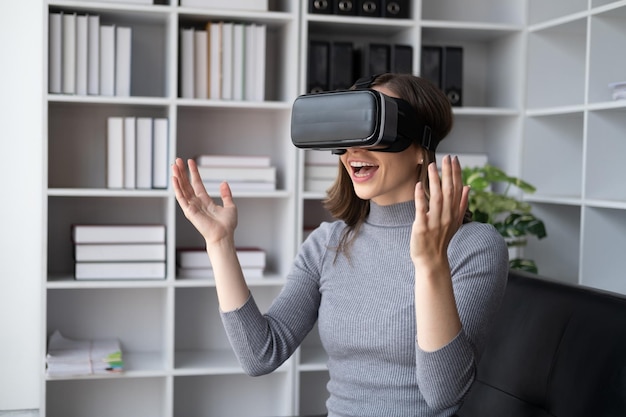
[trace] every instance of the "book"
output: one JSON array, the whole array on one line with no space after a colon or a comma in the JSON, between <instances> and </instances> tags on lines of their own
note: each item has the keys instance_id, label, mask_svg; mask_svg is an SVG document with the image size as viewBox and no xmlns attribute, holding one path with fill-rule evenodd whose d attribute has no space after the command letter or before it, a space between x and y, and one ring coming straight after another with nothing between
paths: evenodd
<instances>
[{"instance_id":1,"label":"book","mask_svg":"<svg viewBox=\"0 0 626 417\"><path fill-rule=\"evenodd\" d=\"M208 91L208 97L211 99L221 99L222 67L222 22L209 22L207 25L207 31L209 38L209 69L208 80L209 84Z\"/></svg>"},{"instance_id":2,"label":"book","mask_svg":"<svg viewBox=\"0 0 626 417\"><path fill-rule=\"evenodd\" d=\"M115 43L115 95L127 97L130 96L131 90L131 70L132 48L132 29L129 27L116 26Z\"/></svg>"},{"instance_id":3,"label":"book","mask_svg":"<svg viewBox=\"0 0 626 417\"><path fill-rule=\"evenodd\" d=\"M99 89L100 51L100 17L97 15L88 15L88 64L87 76L88 90L88 94L93 95L98 95L100 90Z\"/></svg>"},{"instance_id":4,"label":"book","mask_svg":"<svg viewBox=\"0 0 626 417\"><path fill-rule=\"evenodd\" d=\"M136 117L124 117L124 152L123 156L124 164L124 189L136 189Z\"/></svg>"},{"instance_id":5,"label":"book","mask_svg":"<svg viewBox=\"0 0 626 417\"><path fill-rule=\"evenodd\" d=\"M262 182L240 181L228 181L228 184L233 194L237 194L241 192L267 192L276 190L276 182ZM203 181L204 188L211 194L218 192L221 184L224 181L217 180L213 181L209 180L207 181Z\"/></svg>"},{"instance_id":6,"label":"book","mask_svg":"<svg viewBox=\"0 0 626 417\"><path fill-rule=\"evenodd\" d=\"M318 93L322 91L327 91L329 87L329 76L330 42L323 40L309 40L308 60L307 83L307 93Z\"/></svg>"},{"instance_id":7,"label":"book","mask_svg":"<svg viewBox=\"0 0 626 417\"><path fill-rule=\"evenodd\" d=\"M337 166L339 159L338 155L334 154L330 151L310 150L304 150L304 156L305 164L314 165L330 165Z\"/></svg>"},{"instance_id":8,"label":"book","mask_svg":"<svg viewBox=\"0 0 626 417\"><path fill-rule=\"evenodd\" d=\"M97 280L120 279L128 280L135 279L165 279L166 275L166 262L75 262L75 280Z\"/></svg>"},{"instance_id":9,"label":"book","mask_svg":"<svg viewBox=\"0 0 626 417\"><path fill-rule=\"evenodd\" d=\"M269 167L271 164L271 160L269 156L236 155L198 155L195 159L197 165L200 166L225 167Z\"/></svg>"},{"instance_id":10,"label":"book","mask_svg":"<svg viewBox=\"0 0 626 417\"><path fill-rule=\"evenodd\" d=\"M63 38L62 34L63 28L63 17L62 13L49 13L49 64L48 68L49 72L48 78L48 89L50 93L62 93L62 46Z\"/></svg>"},{"instance_id":11,"label":"book","mask_svg":"<svg viewBox=\"0 0 626 417\"><path fill-rule=\"evenodd\" d=\"M181 249L178 249L176 255L177 265L182 268L211 268L211 264L208 256L206 252L203 248L185 248ZM242 268L265 268L266 264L266 254L264 250L254 247L237 247L236 251L238 259Z\"/></svg>"},{"instance_id":12,"label":"book","mask_svg":"<svg viewBox=\"0 0 626 417\"><path fill-rule=\"evenodd\" d=\"M224 22L222 25L222 48L221 71L221 98L225 100L231 100L233 97L233 28L234 24L231 22Z\"/></svg>"},{"instance_id":13,"label":"book","mask_svg":"<svg viewBox=\"0 0 626 417\"><path fill-rule=\"evenodd\" d=\"M75 244L88 243L96 243L100 244L109 243L165 243L165 225L159 224L142 224L120 225L100 225L76 224L71 227L72 240Z\"/></svg>"},{"instance_id":14,"label":"book","mask_svg":"<svg viewBox=\"0 0 626 417\"><path fill-rule=\"evenodd\" d=\"M413 47L410 45L396 44L392 46L391 53L391 68L392 72L399 73L413 74Z\"/></svg>"},{"instance_id":15,"label":"book","mask_svg":"<svg viewBox=\"0 0 626 417\"><path fill-rule=\"evenodd\" d=\"M236 10L255 11L268 11L268 0L231 0L227 2L220 0L180 0L180 5L184 7L193 7Z\"/></svg>"},{"instance_id":16,"label":"book","mask_svg":"<svg viewBox=\"0 0 626 417\"><path fill-rule=\"evenodd\" d=\"M256 24L255 27L255 36L254 34L256 58L255 59L256 70L254 72L255 77L254 84L254 92L252 96L254 101L265 101L266 57L267 31L267 26L264 24Z\"/></svg>"},{"instance_id":17,"label":"book","mask_svg":"<svg viewBox=\"0 0 626 417\"><path fill-rule=\"evenodd\" d=\"M141 189L152 189L152 171L153 149L153 119L145 117L138 117L136 123L136 188Z\"/></svg>"},{"instance_id":18,"label":"book","mask_svg":"<svg viewBox=\"0 0 626 417\"><path fill-rule=\"evenodd\" d=\"M208 97L208 75L209 77L208 66L209 52L208 50L209 44L206 30L196 30L194 33L194 98L205 99Z\"/></svg>"},{"instance_id":19,"label":"book","mask_svg":"<svg viewBox=\"0 0 626 417\"><path fill-rule=\"evenodd\" d=\"M108 117L107 123L106 166L107 166L106 177L107 188L112 189L120 189L124 187L124 120L120 117Z\"/></svg>"},{"instance_id":20,"label":"book","mask_svg":"<svg viewBox=\"0 0 626 417\"><path fill-rule=\"evenodd\" d=\"M276 182L276 167L272 166L268 167L220 167L198 166L199 173L203 181L215 180L220 181L239 181L262 182Z\"/></svg>"},{"instance_id":21,"label":"book","mask_svg":"<svg viewBox=\"0 0 626 417\"><path fill-rule=\"evenodd\" d=\"M177 279L214 279L214 273L212 268L177 268ZM246 267L242 268L242 272L246 280L250 279L254 279L263 278L264 274L264 268Z\"/></svg>"},{"instance_id":22,"label":"book","mask_svg":"<svg viewBox=\"0 0 626 417\"><path fill-rule=\"evenodd\" d=\"M354 47L352 42L344 41L335 41L330 43L330 52L328 76L328 86L329 90L347 89L351 87L355 80L354 67Z\"/></svg>"},{"instance_id":23,"label":"book","mask_svg":"<svg viewBox=\"0 0 626 417\"><path fill-rule=\"evenodd\" d=\"M165 118L155 118L153 121L153 150L152 173L152 188L161 189L166 189L168 184L169 175L168 146L168 120Z\"/></svg>"},{"instance_id":24,"label":"book","mask_svg":"<svg viewBox=\"0 0 626 417\"><path fill-rule=\"evenodd\" d=\"M88 15L78 15L76 19L76 95L87 95L88 89Z\"/></svg>"},{"instance_id":25,"label":"book","mask_svg":"<svg viewBox=\"0 0 626 417\"><path fill-rule=\"evenodd\" d=\"M338 168L336 164L334 165L304 165L304 175L306 179L328 179L333 180L337 177L338 173Z\"/></svg>"},{"instance_id":26,"label":"book","mask_svg":"<svg viewBox=\"0 0 626 417\"><path fill-rule=\"evenodd\" d=\"M111 25L102 25L100 28L100 45L99 68L99 78L100 76L99 91L100 95L107 96L114 96L115 92L115 26Z\"/></svg>"},{"instance_id":27,"label":"book","mask_svg":"<svg viewBox=\"0 0 626 417\"><path fill-rule=\"evenodd\" d=\"M233 50L233 62L232 66L233 70L233 100L244 100L244 65L245 45L244 24L240 23L235 23L233 26L233 42L232 46Z\"/></svg>"},{"instance_id":28,"label":"book","mask_svg":"<svg viewBox=\"0 0 626 417\"><path fill-rule=\"evenodd\" d=\"M244 66L243 70L244 74L244 85L243 90L244 96L244 100L253 101L256 87L255 82L256 78L255 73L258 69L256 58L256 43L255 39L256 33L255 24L246 24L244 27Z\"/></svg>"},{"instance_id":29,"label":"book","mask_svg":"<svg viewBox=\"0 0 626 417\"><path fill-rule=\"evenodd\" d=\"M329 179L325 179L305 178L304 183L304 190L314 192L326 192L333 184L334 180Z\"/></svg>"},{"instance_id":30,"label":"book","mask_svg":"<svg viewBox=\"0 0 626 417\"><path fill-rule=\"evenodd\" d=\"M181 90L180 95L183 98L194 98L194 29L192 28L181 29L180 38L181 50L180 73Z\"/></svg>"},{"instance_id":31,"label":"book","mask_svg":"<svg viewBox=\"0 0 626 417\"><path fill-rule=\"evenodd\" d=\"M118 243L96 244L91 243L89 244L74 244L74 257L75 261L80 262L108 261L166 261L166 247L165 243L144 243L124 244Z\"/></svg>"},{"instance_id":32,"label":"book","mask_svg":"<svg viewBox=\"0 0 626 417\"><path fill-rule=\"evenodd\" d=\"M75 94L76 90L76 13L63 13L62 48L62 72L63 76L62 81L62 92L66 94Z\"/></svg>"},{"instance_id":33,"label":"book","mask_svg":"<svg viewBox=\"0 0 626 417\"><path fill-rule=\"evenodd\" d=\"M365 44L362 56L362 74L367 75L371 75L385 73L391 71L391 45L378 43L370 43L366 45Z\"/></svg>"}]
</instances>

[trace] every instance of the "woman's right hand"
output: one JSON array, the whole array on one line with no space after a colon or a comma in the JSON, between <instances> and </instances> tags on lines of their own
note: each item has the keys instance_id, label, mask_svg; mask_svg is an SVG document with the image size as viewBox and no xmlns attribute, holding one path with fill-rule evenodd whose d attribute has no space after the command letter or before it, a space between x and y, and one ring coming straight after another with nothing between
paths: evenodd
<instances>
[{"instance_id":1,"label":"woman's right hand","mask_svg":"<svg viewBox=\"0 0 626 417\"><path fill-rule=\"evenodd\" d=\"M177 201L186 217L200 233L204 238L207 246L227 241L232 243L234 239L234 231L237 225L237 208L233 202L230 187L224 181L220 186L220 195L223 205L216 204L206 191L194 159L188 159L189 176L184 162L181 158L177 158L172 166L172 183Z\"/></svg>"}]
</instances>

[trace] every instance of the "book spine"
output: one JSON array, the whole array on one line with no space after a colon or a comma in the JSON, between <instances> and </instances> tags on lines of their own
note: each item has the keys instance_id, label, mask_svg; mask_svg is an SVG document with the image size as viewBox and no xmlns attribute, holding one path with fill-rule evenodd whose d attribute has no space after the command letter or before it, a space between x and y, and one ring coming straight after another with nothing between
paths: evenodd
<instances>
[{"instance_id":1,"label":"book spine","mask_svg":"<svg viewBox=\"0 0 626 417\"><path fill-rule=\"evenodd\" d=\"M153 141L152 137L153 133L153 121L151 118L139 117L136 122L136 187L139 189L152 189L152 170L153 148Z\"/></svg>"},{"instance_id":2,"label":"book spine","mask_svg":"<svg viewBox=\"0 0 626 417\"><path fill-rule=\"evenodd\" d=\"M88 15L78 15L76 19L76 94L81 95L87 95L88 89Z\"/></svg>"},{"instance_id":3,"label":"book spine","mask_svg":"<svg viewBox=\"0 0 626 417\"><path fill-rule=\"evenodd\" d=\"M76 90L76 16L75 12L70 14L63 14L63 47L62 52L63 62L62 60L63 70L62 91L66 94L75 94Z\"/></svg>"},{"instance_id":4,"label":"book spine","mask_svg":"<svg viewBox=\"0 0 626 417\"><path fill-rule=\"evenodd\" d=\"M162 189L166 189L168 182L168 120L165 118L156 118L153 122L153 140L152 183L152 188Z\"/></svg>"},{"instance_id":5,"label":"book spine","mask_svg":"<svg viewBox=\"0 0 626 417\"><path fill-rule=\"evenodd\" d=\"M100 52L100 19L98 15L89 15L88 20L88 94L93 95L98 95L100 92L99 88Z\"/></svg>"},{"instance_id":6,"label":"book spine","mask_svg":"<svg viewBox=\"0 0 626 417\"><path fill-rule=\"evenodd\" d=\"M63 38L62 34L63 28L63 15L60 13L50 13L49 16L49 84L48 89L50 93L62 93L62 46Z\"/></svg>"},{"instance_id":7,"label":"book spine","mask_svg":"<svg viewBox=\"0 0 626 417\"><path fill-rule=\"evenodd\" d=\"M114 96L115 90L115 26L100 26L100 46L99 69L100 83L99 85L100 95L107 96Z\"/></svg>"},{"instance_id":8,"label":"book spine","mask_svg":"<svg viewBox=\"0 0 626 417\"><path fill-rule=\"evenodd\" d=\"M128 189L132 189L136 188L136 117L126 117L124 120L124 188Z\"/></svg>"},{"instance_id":9,"label":"book spine","mask_svg":"<svg viewBox=\"0 0 626 417\"><path fill-rule=\"evenodd\" d=\"M124 133L123 118L117 117L110 117L107 121L107 188L112 189L119 189L123 188L124 174Z\"/></svg>"},{"instance_id":10,"label":"book spine","mask_svg":"<svg viewBox=\"0 0 626 417\"><path fill-rule=\"evenodd\" d=\"M181 98L194 98L194 29L190 28L181 30L181 88Z\"/></svg>"},{"instance_id":11,"label":"book spine","mask_svg":"<svg viewBox=\"0 0 626 417\"><path fill-rule=\"evenodd\" d=\"M131 90L131 68L132 46L132 29L129 27L124 27L116 26L115 45L115 95L127 97L130 96Z\"/></svg>"}]
</instances>

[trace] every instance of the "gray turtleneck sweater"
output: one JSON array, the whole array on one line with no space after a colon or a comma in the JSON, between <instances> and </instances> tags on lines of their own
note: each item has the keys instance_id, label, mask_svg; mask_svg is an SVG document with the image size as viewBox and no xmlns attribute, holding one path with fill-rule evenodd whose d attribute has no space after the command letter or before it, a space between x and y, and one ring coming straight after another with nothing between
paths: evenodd
<instances>
[{"instance_id":1,"label":"gray turtleneck sweater","mask_svg":"<svg viewBox=\"0 0 626 417\"><path fill-rule=\"evenodd\" d=\"M379 206L372 202L369 215L352 246L349 259L341 255L335 259L335 249L345 225L342 221L324 223L310 235L302 245L282 290L265 315L261 314L252 297L238 310L222 313L222 319L231 343L245 371L252 375L262 375L272 371L289 358L317 321L322 343L328 355L329 384L328 417L446 417L455 413L472 383L485 339L504 292L508 270L508 252L504 240L491 225L473 222L463 225L450 242L448 252L455 297L463 328L453 340L439 350L428 352L421 350L416 342L414 282L415 272L409 253L411 230L415 214L414 201L389 206Z\"/></svg>"}]
</instances>

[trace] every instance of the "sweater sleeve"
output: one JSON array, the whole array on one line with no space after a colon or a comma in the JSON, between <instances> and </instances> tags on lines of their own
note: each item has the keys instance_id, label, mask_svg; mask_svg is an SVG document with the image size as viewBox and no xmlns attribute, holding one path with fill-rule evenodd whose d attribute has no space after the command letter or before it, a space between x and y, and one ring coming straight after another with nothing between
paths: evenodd
<instances>
[{"instance_id":1,"label":"sweater sleeve","mask_svg":"<svg viewBox=\"0 0 626 417\"><path fill-rule=\"evenodd\" d=\"M470 223L463 226L454 237L450 244L448 252L455 298L463 329L444 347L432 352L427 352L420 349L416 341L416 354L417 376L420 388L429 406L436 409L444 409L460 403L469 390L475 378L476 368L484 347L485 341L504 294L508 273L508 251L505 241L491 225L478 223Z\"/></svg>"},{"instance_id":2,"label":"sweater sleeve","mask_svg":"<svg viewBox=\"0 0 626 417\"><path fill-rule=\"evenodd\" d=\"M272 372L290 357L313 327L317 319L321 296L319 290L319 272L321 259L327 248L328 225L325 224L311 234L301 247L282 290L265 314L260 311L252 294L242 307L234 311L220 312L223 324L232 347L244 371L250 375L257 376Z\"/></svg>"}]
</instances>

